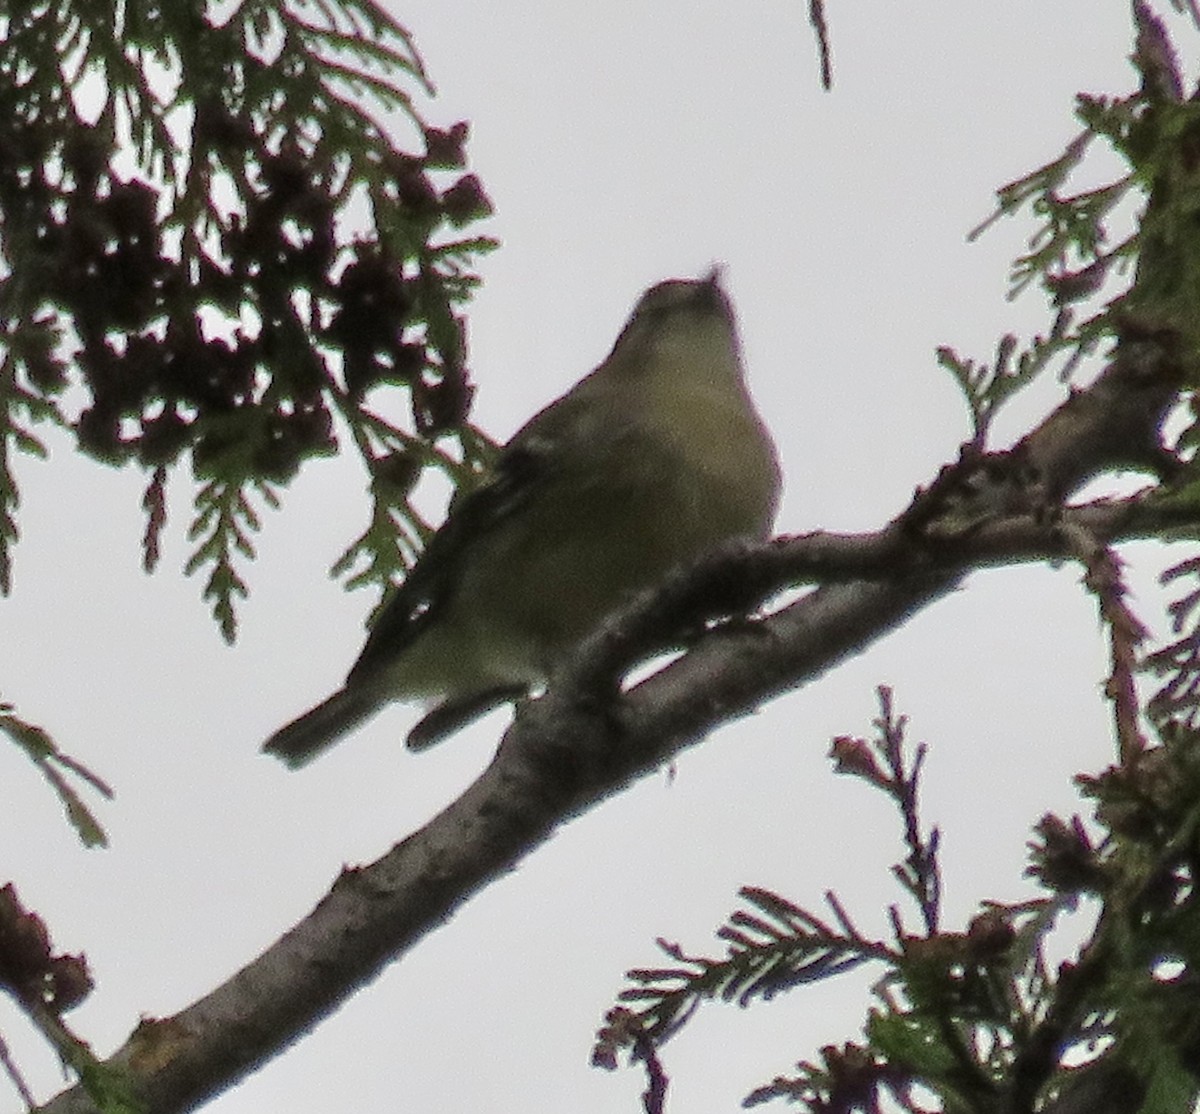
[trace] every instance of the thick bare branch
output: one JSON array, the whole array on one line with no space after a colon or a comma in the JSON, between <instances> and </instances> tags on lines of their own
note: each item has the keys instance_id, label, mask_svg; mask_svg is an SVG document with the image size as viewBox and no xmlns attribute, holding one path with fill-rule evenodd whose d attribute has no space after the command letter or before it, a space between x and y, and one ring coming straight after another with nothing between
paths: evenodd
<instances>
[{"instance_id":1,"label":"thick bare branch","mask_svg":"<svg viewBox=\"0 0 1200 1114\"><path fill-rule=\"evenodd\" d=\"M1091 388L1075 393L1012 451L994 454L966 452L883 531L867 535L812 534L727 553L679 575L595 634L559 669L546 694L521 706L491 765L456 802L369 867L344 871L312 913L229 981L173 1018L143 1022L109 1063L128 1069L134 1091L152 1114L192 1109L288 1045L448 917L481 887L510 870L562 823L663 763L720 724L748 714L775 694L801 686L881 638L913 613L946 594L973 568L1074 556L1081 530L1103 544L1127 538L1200 531L1200 517L1143 496L1065 508L1057 502L1093 475L1118 466L1164 464L1158 429L1179 388L1168 345L1147 341L1129 345ZM622 693L619 679L629 664L652 648L683 642L688 649L670 665ZM818 581L824 585L763 618L711 624L713 619L751 610L784 587ZM54 1114L82 1114L96 1109L78 1086L43 1108Z\"/></svg>"}]
</instances>

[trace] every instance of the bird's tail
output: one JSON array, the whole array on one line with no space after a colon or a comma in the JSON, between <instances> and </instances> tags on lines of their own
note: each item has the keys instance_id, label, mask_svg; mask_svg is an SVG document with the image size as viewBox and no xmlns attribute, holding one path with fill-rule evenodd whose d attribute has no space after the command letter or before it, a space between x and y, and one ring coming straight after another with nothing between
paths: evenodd
<instances>
[{"instance_id":1,"label":"bird's tail","mask_svg":"<svg viewBox=\"0 0 1200 1114\"><path fill-rule=\"evenodd\" d=\"M374 714L384 701L366 686L360 685L341 689L327 699L277 731L263 744L262 751L276 755L292 769L306 765L356 726Z\"/></svg>"}]
</instances>

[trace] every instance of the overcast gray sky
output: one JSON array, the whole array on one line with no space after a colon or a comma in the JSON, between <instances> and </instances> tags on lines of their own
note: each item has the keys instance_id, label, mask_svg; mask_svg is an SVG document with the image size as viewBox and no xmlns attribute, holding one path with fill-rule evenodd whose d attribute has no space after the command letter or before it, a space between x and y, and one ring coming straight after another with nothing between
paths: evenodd
<instances>
[{"instance_id":1,"label":"overcast gray sky","mask_svg":"<svg viewBox=\"0 0 1200 1114\"><path fill-rule=\"evenodd\" d=\"M779 530L874 529L893 516L967 436L966 412L932 351L944 342L985 358L1001 332L1045 327L1037 296L1007 304L1005 273L1029 228L1007 224L972 246L964 234L991 210L993 189L1055 156L1078 128L1070 113L1076 91L1123 94L1133 85L1125 5L1087 0L829 4L837 83L824 94L801 0L676 0L599 4L541 0L394 0L394 11L413 31L441 95L427 111L436 122L471 121L471 160L498 209L489 231L502 239L471 314L471 363L479 388L475 420L501 439L603 358L641 289L666 276L694 276L720 260L738 307L753 390L779 441L787 483ZM1028 828L1044 811L1076 809L1070 776L1110 760L1110 730L1098 689L1107 665L1094 607L1068 568L990 571L837 673L714 736L679 762L573 823L284 1056L210 1106L218 1114L282 1111L639 1110L640 1072L602 1073L587 1066L592 1034L630 966L656 963L656 934L705 950L743 883L770 886L808 904L832 886L867 930L884 931L897 827L880 800L828 771L829 737L868 731L878 682L891 683L916 735L930 743L925 816L944 828L947 924L962 924L983 897L1015 899L1030 892L1020 877ZM140 477L76 460L60 437L51 464L23 464L22 540L0 648L3 694L116 785L119 799L101 810L114 844L105 852L82 851L24 760L1 746L0 879L12 878L66 951L86 950L99 987L70 1020L102 1055L121 1043L141 1015L168 1016L223 980L311 908L343 864L372 860L450 801L490 759L504 714L417 758L398 745L416 713L396 707L299 775L257 754L262 737L336 686L359 649L369 599L328 581L326 571L365 516L364 478L348 460L309 466L265 525L236 649L222 645L192 582L181 579L187 492L180 486L161 573L139 573ZM813 988L747 1013L713 1005L665 1052L673 1111L732 1110L748 1090L829 1042L854 1037L865 1011L865 977ZM0 1027L44 1096L57 1089L54 1060L1 1002ZM1001 425L1002 440L1049 403L1043 393ZM1137 549L1135 583L1147 586L1161 556Z\"/></svg>"}]
</instances>

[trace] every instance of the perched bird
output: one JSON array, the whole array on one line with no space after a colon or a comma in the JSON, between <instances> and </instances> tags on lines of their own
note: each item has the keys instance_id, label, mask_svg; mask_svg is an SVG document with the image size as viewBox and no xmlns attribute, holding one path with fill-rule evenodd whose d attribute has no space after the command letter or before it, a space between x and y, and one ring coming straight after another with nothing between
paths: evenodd
<instances>
[{"instance_id":1,"label":"perched bird","mask_svg":"<svg viewBox=\"0 0 1200 1114\"><path fill-rule=\"evenodd\" d=\"M302 766L391 700L431 700L437 703L408 737L408 746L420 750L498 704L516 698L546 679L554 663L633 595L730 539L767 537L775 516L781 482L775 449L746 389L732 307L715 271L700 281L663 281L644 293L605 362L535 416L504 447L487 482L458 501L414 567L383 608L341 690L270 737L263 748L293 767Z\"/></svg>"}]
</instances>

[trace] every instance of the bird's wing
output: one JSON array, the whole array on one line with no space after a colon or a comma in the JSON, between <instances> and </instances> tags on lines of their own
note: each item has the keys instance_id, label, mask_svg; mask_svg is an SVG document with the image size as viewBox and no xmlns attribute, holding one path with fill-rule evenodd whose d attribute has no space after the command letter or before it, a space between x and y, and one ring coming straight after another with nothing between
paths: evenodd
<instances>
[{"instance_id":1,"label":"bird's wing","mask_svg":"<svg viewBox=\"0 0 1200 1114\"><path fill-rule=\"evenodd\" d=\"M610 445L628 421L595 395L594 373L531 418L513 437L498 456L488 481L451 505L450 513L405 579L395 587L372 626L362 652L349 673L348 683L393 662L451 602L462 578L463 570L471 567L478 547L487 544L492 531L536 497L562 466L556 446L566 437L603 455L605 445ZM587 472L593 463L586 454L572 453L573 464Z\"/></svg>"},{"instance_id":2,"label":"bird's wing","mask_svg":"<svg viewBox=\"0 0 1200 1114\"><path fill-rule=\"evenodd\" d=\"M543 469L537 453L514 442L498 457L491 477L481 486L455 502L445 522L433 536L409 574L392 591L373 624L361 654L350 671L348 681L356 680L380 666L390 664L449 604L461 579L462 570L471 564L473 551L495 526L520 508L536 487Z\"/></svg>"}]
</instances>

